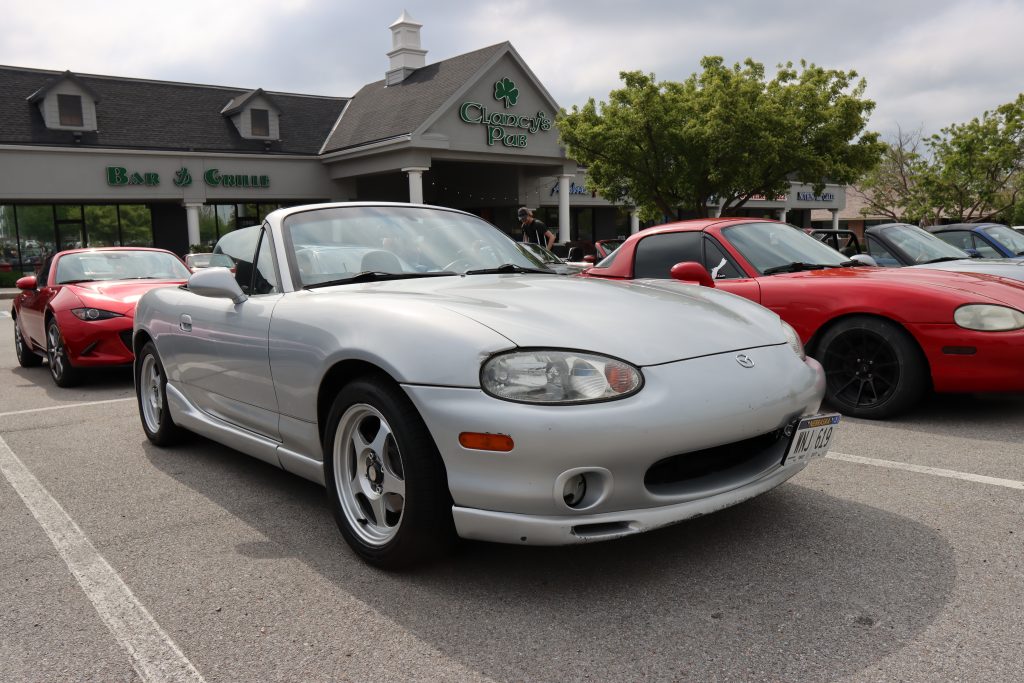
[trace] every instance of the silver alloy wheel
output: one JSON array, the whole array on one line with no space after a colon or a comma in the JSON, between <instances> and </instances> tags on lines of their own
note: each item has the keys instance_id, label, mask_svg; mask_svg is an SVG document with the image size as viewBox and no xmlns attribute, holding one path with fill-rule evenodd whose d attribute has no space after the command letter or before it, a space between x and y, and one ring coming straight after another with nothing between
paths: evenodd
<instances>
[{"instance_id":1,"label":"silver alloy wheel","mask_svg":"<svg viewBox=\"0 0 1024 683\"><path fill-rule=\"evenodd\" d=\"M143 360L140 372L138 389L141 408L147 429L152 433L158 432L161 426L164 406L163 401L163 395L161 389L162 377L160 369L153 354L147 354Z\"/></svg>"},{"instance_id":2,"label":"silver alloy wheel","mask_svg":"<svg viewBox=\"0 0 1024 683\"><path fill-rule=\"evenodd\" d=\"M51 373L55 378L60 379L64 374L65 369L64 364L64 351L62 339L56 323L51 323L48 329L48 335L47 353Z\"/></svg>"},{"instance_id":3,"label":"silver alloy wheel","mask_svg":"<svg viewBox=\"0 0 1024 683\"><path fill-rule=\"evenodd\" d=\"M404 513L405 501L404 465L392 429L382 414L371 405L360 403L349 407L341 417L335 435L333 450L333 472L339 501L349 527L362 542L372 546L383 546L395 537L400 528Z\"/></svg>"},{"instance_id":4,"label":"silver alloy wheel","mask_svg":"<svg viewBox=\"0 0 1024 683\"><path fill-rule=\"evenodd\" d=\"M15 348L18 359L21 359L25 353L25 349L20 331L18 321L14 320L13 322L15 342Z\"/></svg>"}]
</instances>

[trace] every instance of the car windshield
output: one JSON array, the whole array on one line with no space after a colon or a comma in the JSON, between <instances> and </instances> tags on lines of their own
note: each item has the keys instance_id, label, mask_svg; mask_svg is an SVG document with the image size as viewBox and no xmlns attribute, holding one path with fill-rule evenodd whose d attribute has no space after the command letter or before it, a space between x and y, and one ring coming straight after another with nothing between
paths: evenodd
<instances>
[{"instance_id":1,"label":"car windshield","mask_svg":"<svg viewBox=\"0 0 1024 683\"><path fill-rule=\"evenodd\" d=\"M542 246L534 243L516 242L518 247L525 250L545 264L560 264L562 262L554 253Z\"/></svg>"},{"instance_id":2,"label":"car windshield","mask_svg":"<svg viewBox=\"0 0 1024 683\"><path fill-rule=\"evenodd\" d=\"M477 274L483 272L550 272L538 258L520 248L517 243L493 226L479 218L449 210L398 206L345 206L308 210L285 217L284 224L287 248L293 253L303 288L354 279L365 282L368 274L376 274L378 279L453 274Z\"/></svg>"},{"instance_id":3,"label":"car windshield","mask_svg":"<svg viewBox=\"0 0 1024 683\"><path fill-rule=\"evenodd\" d=\"M186 256L186 263L191 266L201 268L208 267L210 263L213 254L204 253L202 254L190 254Z\"/></svg>"},{"instance_id":4,"label":"car windshield","mask_svg":"<svg viewBox=\"0 0 1024 683\"><path fill-rule=\"evenodd\" d=\"M67 284L77 282L137 279L187 280L190 274L188 270L180 260L172 254L158 251L135 250L102 251L65 254L57 261L56 276L56 284Z\"/></svg>"},{"instance_id":5,"label":"car windshield","mask_svg":"<svg viewBox=\"0 0 1024 683\"><path fill-rule=\"evenodd\" d=\"M934 263L951 259L967 259L971 256L959 248L918 227L910 225L894 225L880 231L892 244L904 254L907 259L917 264Z\"/></svg>"},{"instance_id":6,"label":"car windshield","mask_svg":"<svg viewBox=\"0 0 1024 683\"><path fill-rule=\"evenodd\" d=\"M606 252L610 253L617 249L623 242L623 240L602 240L600 243L602 247L606 250Z\"/></svg>"},{"instance_id":7,"label":"car windshield","mask_svg":"<svg viewBox=\"0 0 1024 683\"><path fill-rule=\"evenodd\" d=\"M850 263L847 257L792 225L772 222L755 222L728 227L723 230L723 235L744 257L756 270L765 275L766 271L777 272L822 267L839 267Z\"/></svg>"},{"instance_id":8,"label":"car windshield","mask_svg":"<svg viewBox=\"0 0 1024 683\"><path fill-rule=\"evenodd\" d=\"M1000 225L984 228L984 231L1010 250L1015 254L1024 256L1024 234L1005 226Z\"/></svg>"}]
</instances>

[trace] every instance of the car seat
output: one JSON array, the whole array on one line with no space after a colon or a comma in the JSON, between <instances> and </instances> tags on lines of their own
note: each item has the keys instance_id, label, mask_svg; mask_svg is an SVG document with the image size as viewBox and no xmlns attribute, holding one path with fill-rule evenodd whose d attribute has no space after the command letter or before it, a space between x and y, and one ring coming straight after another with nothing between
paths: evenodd
<instances>
[{"instance_id":1,"label":"car seat","mask_svg":"<svg viewBox=\"0 0 1024 683\"><path fill-rule=\"evenodd\" d=\"M61 260L58 265L58 280L57 284L79 280L87 280L84 269L80 261L77 257L69 257Z\"/></svg>"},{"instance_id":2,"label":"car seat","mask_svg":"<svg viewBox=\"0 0 1024 683\"><path fill-rule=\"evenodd\" d=\"M361 262L360 270L364 272L368 271L373 272L398 273L404 272L400 260L393 254L386 251L370 251L363 255Z\"/></svg>"}]
</instances>

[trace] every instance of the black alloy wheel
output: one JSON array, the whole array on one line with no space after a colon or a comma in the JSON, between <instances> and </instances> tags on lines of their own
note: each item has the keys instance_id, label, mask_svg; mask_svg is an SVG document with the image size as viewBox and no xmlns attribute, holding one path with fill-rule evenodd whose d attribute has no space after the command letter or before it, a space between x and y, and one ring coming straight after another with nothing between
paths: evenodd
<instances>
[{"instance_id":1,"label":"black alloy wheel","mask_svg":"<svg viewBox=\"0 0 1024 683\"><path fill-rule=\"evenodd\" d=\"M42 364L43 358L39 355L33 352L25 341L22 335L18 318L14 317L13 321L15 350L17 359L22 368L37 367Z\"/></svg>"},{"instance_id":2,"label":"black alloy wheel","mask_svg":"<svg viewBox=\"0 0 1024 683\"><path fill-rule=\"evenodd\" d=\"M821 362L826 374L826 401L841 412L852 417L871 419L884 419L906 411L920 400L929 385L927 364L917 344L903 328L888 320L866 316L844 319L827 330L816 347L815 357Z\"/></svg>"},{"instance_id":3,"label":"black alloy wheel","mask_svg":"<svg viewBox=\"0 0 1024 683\"><path fill-rule=\"evenodd\" d=\"M47 357L51 376L57 386L65 388L75 386L80 380L81 372L70 363L65 343L55 318L51 318L47 325Z\"/></svg>"}]
</instances>

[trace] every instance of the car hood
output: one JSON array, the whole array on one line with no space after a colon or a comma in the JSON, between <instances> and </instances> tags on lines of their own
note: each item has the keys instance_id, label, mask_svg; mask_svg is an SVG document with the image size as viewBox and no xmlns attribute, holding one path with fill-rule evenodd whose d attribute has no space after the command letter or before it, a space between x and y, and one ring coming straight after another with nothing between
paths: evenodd
<instances>
[{"instance_id":1,"label":"car hood","mask_svg":"<svg viewBox=\"0 0 1024 683\"><path fill-rule=\"evenodd\" d=\"M787 343L777 315L745 299L718 290L671 281L615 281L548 275L514 274L493 275L481 274L462 277L443 277L391 281L334 287L313 291L327 295L348 296L355 291L397 299L377 304L379 308L411 304L421 308L424 304L442 307L484 325L521 347L565 348L591 351L625 359L638 365L651 365L747 348Z\"/></svg>"},{"instance_id":2,"label":"car hood","mask_svg":"<svg viewBox=\"0 0 1024 683\"><path fill-rule=\"evenodd\" d=\"M180 285L185 284L183 280L134 280L116 280L85 282L68 285L85 305L124 314L133 311L141 296L154 288Z\"/></svg>"},{"instance_id":3,"label":"car hood","mask_svg":"<svg viewBox=\"0 0 1024 683\"><path fill-rule=\"evenodd\" d=\"M831 282L838 286L855 286L857 282L871 283L889 288L892 292L914 290L918 292L941 290L947 294L956 293L963 298L965 303L970 301L981 302L986 299L1024 310L1024 282L979 272L975 273L959 272L929 268L880 268L859 266L846 268L838 268L774 275L760 278L766 285L776 278L820 283Z\"/></svg>"},{"instance_id":4,"label":"car hood","mask_svg":"<svg viewBox=\"0 0 1024 683\"><path fill-rule=\"evenodd\" d=\"M909 267L920 269L934 269L961 272L981 273L1020 280L1024 280L1024 259L962 259L933 264L922 264Z\"/></svg>"}]
</instances>

